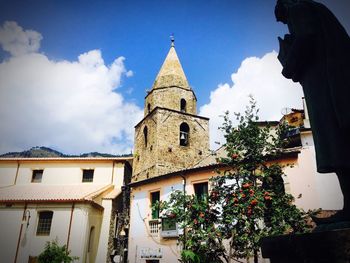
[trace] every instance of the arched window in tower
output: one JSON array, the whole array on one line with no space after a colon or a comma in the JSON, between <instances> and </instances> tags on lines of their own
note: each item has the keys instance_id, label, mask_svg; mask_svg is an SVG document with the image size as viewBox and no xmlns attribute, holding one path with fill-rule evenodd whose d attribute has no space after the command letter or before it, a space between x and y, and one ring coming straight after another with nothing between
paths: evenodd
<instances>
[{"instance_id":1,"label":"arched window in tower","mask_svg":"<svg viewBox=\"0 0 350 263\"><path fill-rule=\"evenodd\" d=\"M185 99L181 99L180 104L180 108L182 112L186 112L186 100Z\"/></svg>"},{"instance_id":2,"label":"arched window in tower","mask_svg":"<svg viewBox=\"0 0 350 263\"><path fill-rule=\"evenodd\" d=\"M145 147L147 147L148 139L148 129L146 125L143 130L144 138L144 143Z\"/></svg>"},{"instance_id":3,"label":"arched window in tower","mask_svg":"<svg viewBox=\"0 0 350 263\"><path fill-rule=\"evenodd\" d=\"M151 109L151 106L149 102L147 106L148 113L150 113Z\"/></svg>"},{"instance_id":4,"label":"arched window in tower","mask_svg":"<svg viewBox=\"0 0 350 263\"><path fill-rule=\"evenodd\" d=\"M188 124L184 122L180 126L180 145L183 146L188 146L189 142L189 128Z\"/></svg>"}]
</instances>

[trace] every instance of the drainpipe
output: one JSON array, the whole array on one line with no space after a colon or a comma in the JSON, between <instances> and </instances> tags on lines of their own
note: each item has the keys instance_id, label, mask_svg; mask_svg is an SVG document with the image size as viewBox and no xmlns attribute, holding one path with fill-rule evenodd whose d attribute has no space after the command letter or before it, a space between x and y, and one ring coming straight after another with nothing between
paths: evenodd
<instances>
[{"instance_id":1,"label":"drainpipe","mask_svg":"<svg viewBox=\"0 0 350 263\"><path fill-rule=\"evenodd\" d=\"M183 187L184 199L186 195L186 176L185 178L184 174L180 174L180 176L183 180ZM183 229L184 241L183 246L183 250L187 249L186 248L186 229ZM183 207L185 213L186 205L185 201L184 200Z\"/></svg>"},{"instance_id":2,"label":"drainpipe","mask_svg":"<svg viewBox=\"0 0 350 263\"><path fill-rule=\"evenodd\" d=\"M67 241L66 246L66 252L68 252L69 243L70 239L71 227L72 226L73 214L75 206L75 203L72 204L70 219L68 233Z\"/></svg>"},{"instance_id":3,"label":"drainpipe","mask_svg":"<svg viewBox=\"0 0 350 263\"><path fill-rule=\"evenodd\" d=\"M14 185L16 184L18 176L19 171L20 163L21 162L17 161L17 166L15 178Z\"/></svg>"},{"instance_id":4,"label":"drainpipe","mask_svg":"<svg viewBox=\"0 0 350 263\"><path fill-rule=\"evenodd\" d=\"M114 178L114 173L115 165L115 161L113 161L112 174L111 184L113 184Z\"/></svg>"},{"instance_id":5,"label":"drainpipe","mask_svg":"<svg viewBox=\"0 0 350 263\"><path fill-rule=\"evenodd\" d=\"M22 217L20 230L18 238L17 246L16 251L14 262L15 263L17 262L18 255L20 242L23 228L23 221L27 207L27 203L25 203Z\"/></svg>"}]
</instances>

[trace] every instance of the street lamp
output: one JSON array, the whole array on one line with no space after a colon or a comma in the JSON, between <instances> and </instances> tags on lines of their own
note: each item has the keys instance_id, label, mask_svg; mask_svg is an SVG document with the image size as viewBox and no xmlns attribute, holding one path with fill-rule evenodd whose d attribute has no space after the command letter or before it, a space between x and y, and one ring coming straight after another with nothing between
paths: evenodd
<instances>
[{"instance_id":1,"label":"street lamp","mask_svg":"<svg viewBox=\"0 0 350 263\"><path fill-rule=\"evenodd\" d=\"M30 216L31 218L30 211L28 209L24 212L22 220L22 224L23 224L27 223L26 224L27 229L29 225Z\"/></svg>"}]
</instances>

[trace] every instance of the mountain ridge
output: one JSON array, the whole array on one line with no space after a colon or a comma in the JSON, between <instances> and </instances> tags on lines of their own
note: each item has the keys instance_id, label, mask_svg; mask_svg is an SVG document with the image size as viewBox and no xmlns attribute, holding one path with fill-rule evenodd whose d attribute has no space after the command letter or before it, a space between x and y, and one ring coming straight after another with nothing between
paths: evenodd
<instances>
[{"instance_id":1,"label":"mountain ridge","mask_svg":"<svg viewBox=\"0 0 350 263\"><path fill-rule=\"evenodd\" d=\"M133 155L131 154L114 155L112 154L95 152L85 153L78 155L71 155L65 154L51 148L42 146L38 146L28 149L30 150L26 150L19 152L10 152L3 154L0 155L0 158L48 158L52 157L53 158L58 157L62 158L77 157L85 158L94 157L128 157Z\"/></svg>"}]
</instances>

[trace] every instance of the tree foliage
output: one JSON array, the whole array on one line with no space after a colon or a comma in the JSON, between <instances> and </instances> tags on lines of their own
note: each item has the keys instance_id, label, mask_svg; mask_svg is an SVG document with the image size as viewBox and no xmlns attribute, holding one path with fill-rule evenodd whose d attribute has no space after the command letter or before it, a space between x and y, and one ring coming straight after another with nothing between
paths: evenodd
<instances>
[{"instance_id":1,"label":"tree foliage","mask_svg":"<svg viewBox=\"0 0 350 263\"><path fill-rule=\"evenodd\" d=\"M223 242L222 234L216 224L219 220L220 210L211 202L207 196L199 198L193 195L186 195L181 191L176 191L171 194L169 201L161 202L160 208L165 217L175 218L178 223L180 228L184 230L184 234L179 237L179 242L183 245L182 262L210 262L214 263L218 262L222 262L221 258L226 257Z\"/></svg>"},{"instance_id":2,"label":"tree foliage","mask_svg":"<svg viewBox=\"0 0 350 263\"><path fill-rule=\"evenodd\" d=\"M216 176L211 179L211 190L209 196L203 199L187 195L179 191L172 194L169 201L162 202L161 207L166 216L174 217L184 230L184 235L180 236L180 240L184 245L184 249L190 251L199 256L200 262L229 262L233 258L239 259L254 257L255 263L257 261L261 238L272 235L296 233L302 233L308 231L309 227L306 223L306 218L308 214L300 210L293 204L294 198L289 194L285 193L283 179L283 168L277 161L283 154L286 141L283 136L288 128L284 125L280 125L275 129L268 126L262 127L258 122L258 110L253 97L244 114L234 113L239 124L234 127L227 112L224 117L224 123L222 127L226 141L224 146L228 157L216 160L226 168L217 172L220 176ZM196 262L190 258L182 256L182 262ZM225 239L230 245L225 245Z\"/></svg>"},{"instance_id":3,"label":"tree foliage","mask_svg":"<svg viewBox=\"0 0 350 263\"><path fill-rule=\"evenodd\" d=\"M68 254L71 252L66 250L66 245L60 246L58 244L57 240L55 240L50 242L50 241L46 243L44 251L38 256L38 262L41 263L69 263L73 262L78 259L80 258L76 257L73 257Z\"/></svg>"}]
</instances>

